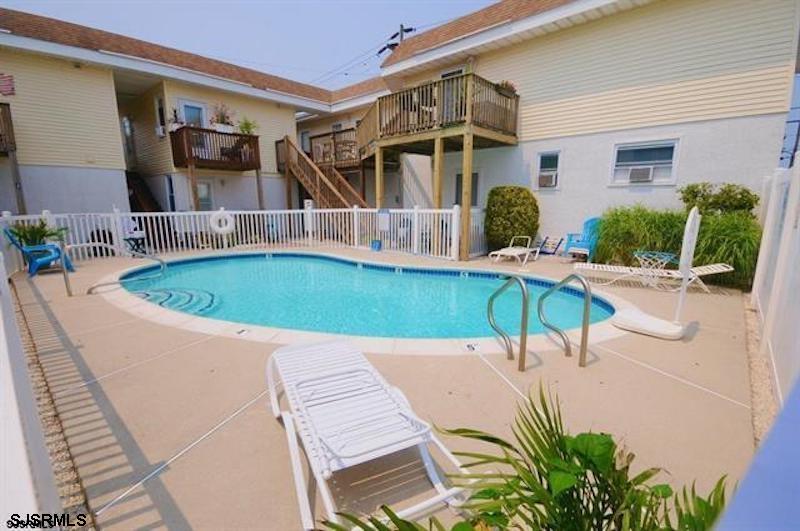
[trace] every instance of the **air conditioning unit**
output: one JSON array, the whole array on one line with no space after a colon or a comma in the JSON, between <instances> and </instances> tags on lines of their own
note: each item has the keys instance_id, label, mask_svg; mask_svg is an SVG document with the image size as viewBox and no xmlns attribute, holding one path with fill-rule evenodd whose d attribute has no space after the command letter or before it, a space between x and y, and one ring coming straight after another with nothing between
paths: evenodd
<instances>
[{"instance_id":1,"label":"air conditioning unit","mask_svg":"<svg viewBox=\"0 0 800 531\"><path fill-rule=\"evenodd\" d=\"M629 171L629 183L648 183L653 181L653 176L654 166L638 166L636 167L631 167Z\"/></svg>"},{"instance_id":2,"label":"air conditioning unit","mask_svg":"<svg viewBox=\"0 0 800 531\"><path fill-rule=\"evenodd\" d=\"M159 125L155 127L155 132L157 137L162 138L166 136L166 132L164 126Z\"/></svg>"},{"instance_id":3,"label":"air conditioning unit","mask_svg":"<svg viewBox=\"0 0 800 531\"><path fill-rule=\"evenodd\" d=\"M538 184L539 188L552 188L556 187L557 183L557 171L544 171L539 173Z\"/></svg>"}]
</instances>

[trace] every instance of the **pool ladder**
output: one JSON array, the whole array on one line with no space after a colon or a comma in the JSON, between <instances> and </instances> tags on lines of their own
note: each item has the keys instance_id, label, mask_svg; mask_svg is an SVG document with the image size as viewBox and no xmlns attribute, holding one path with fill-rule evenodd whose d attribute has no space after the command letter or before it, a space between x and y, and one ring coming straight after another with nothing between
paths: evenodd
<instances>
[{"instance_id":1,"label":"pool ladder","mask_svg":"<svg viewBox=\"0 0 800 531\"><path fill-rule=\"evenodd\" d=\"M588 342L589 321L592 297L590 283L582 276L574 273L569 275L549 288L539 297L537 307L539 319L543 325L557 334L563 343L565 355L569 357L573 354L570 340L565 332L548 321L544 312L544 302L548 297L573 281L577 281L582 285L584 292L584 304L582 320L581 339L579 355L579 367L585 367ZM502 286L490 296L487 307L487 315L490 326L499 334L506 348L508 360L514 360L513 343L507 333L497 324L494 314L494 300L512 285L516 283L520 288L522 295L522 302L518 365L518 371L524 372L526 364L526 353L529 298L526 282L520 276L508 276Z\"/></svg>"}]
</instances>

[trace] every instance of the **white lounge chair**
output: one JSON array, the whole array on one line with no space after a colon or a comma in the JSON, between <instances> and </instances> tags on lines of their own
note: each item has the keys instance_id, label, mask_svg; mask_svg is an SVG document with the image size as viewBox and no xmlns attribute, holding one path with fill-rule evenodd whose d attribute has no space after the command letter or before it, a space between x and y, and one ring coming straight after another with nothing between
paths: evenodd
<instances>
[{"instance_id":1,"label":"white lounge chair","mask_svg":"<svg viewBox=\"0 0 800 531\"><path fill-rule=\"evenodd\" d=\"M390 386L359 351L347 342L338 341L313 345L287 346L274 351L267 364L266 375L272 411L276 418L282 418L286 432L302 522L305 530L316 529L308 497L297 439L301 440L329 520L338 522L335 502L327 482L338 471L411 448L417 447L428 477L438 494L397 513L402 517L413 519L423 516L442 504L456 507L465 501L465 489L445 487L426 445L433 443L460 470L464 471L457 459L432 432L430 426L418 418L401 392ZM279 386L283 389L290 410L281 411L279 404Z\"/></svg>"},{"instance_id":2,"label":"white lounge chair","mask_svg":"<svg viewBox=\"0 0 800 531\"><path fill-rule=\"evenodd\" d=\"M654 281L665 280L682 281L683 273L677 269L654 269L650 268L579 262L574 265L575 269L586 270L597 273L604 273L618 275L607 282L599 283L603 285L609 285L621 280L632 278L638 280L647 286L658 286ZM735 270L732 266L722 263L691 267L688 285L695 282L706 292L711 292L703 281L700 277L716 274L728 273ZM670 291L676 291L681 288L679 286Z\"/></svg>"},{"instance_id":3,"label":"white lounge chair","mask_svg":"<svg viewBox=\"0 0 800 531\"><path fill-rule=\"evenodd\" d=\"M532 238L528 236L514 236L507 247L489 253L489 257L494 259L495 263L502 258L511 258L515 259L523 265L526 264L533 250L531 247ZM519 239L526 242L524 246L514 245L514 242Z\"/></svg>"}]
</instances>

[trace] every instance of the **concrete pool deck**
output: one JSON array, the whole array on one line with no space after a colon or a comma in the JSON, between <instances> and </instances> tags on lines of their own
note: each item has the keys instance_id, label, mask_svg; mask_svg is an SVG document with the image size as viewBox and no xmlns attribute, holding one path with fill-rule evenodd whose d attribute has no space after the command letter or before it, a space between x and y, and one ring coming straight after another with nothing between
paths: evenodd
<instances>
[{"instance_id":1,"label":"concrete pool deck","mask_svg":"<svg viewBox=\"0 0 800 531\"><path fill-rule=\"evenodd\" d=\"M142 260L112 258L80 263L71 278L75 296L67 298L60 274L13 277L19 300L90 505L101 528L137 527L298 529L299 519L284 430L270 414L265 393L264 369L268 356L278 345L210 334L157 323L135 316L96 295L83 295L88 287L107 275L141 264ZM618 442L637 455L636 469L659 465L667 471L661 479L679 486L695 481L703 492L725 473L731 485L743 475L754 451L743 302L739 291L713 288L710 295L693 289L688 296L684 316L692 325L688 338L674 343L626 333L591 345L587 368L578 368L576 357L566 358L557 347L528 350L528 370L520 374L504 354L484 352L447 356L416 354L366 354L387 379L404 391L419 416L441 427L475 427L508 438L516 404L524 393L542 382L559 395L566 427L573 433L590 429L614 434ZM351 509L365 510L420 494L425 487L419 464L409 459L380 464L390 470L377 471L366 466L336 481ZM632 285L601 288L658 316L671 316L677 295ZM342 256L407 265L447 266L453 263L404 255L328 249ZM559 279L573 270L570 265L543 259L523 267L526 273ZM390 471L399 492L363 478L381 478ZM475 445L447 437L443 441L453 450L475 450ZM456 265L465 268L489 268L486 258ZM490 268L521 272L517 264L491 264Z\"/></svg>"}]
</instances>

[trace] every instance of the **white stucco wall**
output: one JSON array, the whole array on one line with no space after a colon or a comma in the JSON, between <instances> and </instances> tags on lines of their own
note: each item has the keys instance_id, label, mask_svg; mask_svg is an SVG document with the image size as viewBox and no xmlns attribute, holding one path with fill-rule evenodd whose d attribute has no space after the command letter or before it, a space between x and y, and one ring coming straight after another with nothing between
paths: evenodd
<instances>
[{"instance_id":1,"label":"white stucco wall","mask_svg":"<svg viewBox=\"0 0 800 531\"><path fill-rule=\"evenodd\" d=\"M0 212L5 211L9 211L16 214L17 212L17 207L10 162L8 157L0 157Z\"/></svg>"},{"instance_id":2,"label":"white stucco wall","mask_svg":"<svg viewBox=\"0 0 800 531\"><path fill-rule=\"evenodd\" d=\"M251 175L202 175L197 177L197 181L207 181L211 183L213 208L217 209L223 207L229 210L258 210L258 205L255 176ZM285 179L279 176L267 175L262 175L261 179L266 209L275 210L286 209ZM175 206L177 211L184 211L191 210L191 198L189 189L188 178L183 174L173 174L173 182L175 197ZM163 178L149 179L148 184L155 193L154 187L164 189L164 184L152 184L156 181L164 183ZM157 195L156 197L164 209L168 208L167 201Z\"/></svg>"},{"instance_id":3,"label":"white stucco wall","mask_svg":"<svg viewBox=\"0 0 800 531\"><path fill-rule=\"evenodd\" d=\"M28 213L39 213L45 209L58 213L110 212L114 206L123 211L130 210L125 174L124 170L75 167L20 165L20 174L26 206Z\"/></svg>"},{"instance_id":4,"label":"white stucco wall","mask_svg":"<svg viewBox=\"0 0 800 531\"><path fill-rule=\"evenodd\" d=\"M640 203L653 208L678 208L682 206L677 193L678 188L693 182L738 183L759 192L763 177L771 173L777 165L784 129L785 113L759 116L671 125L533 141L510 147L476 150L474 156L474 171L479 172L478 205L485 206L488 192L494 186L512 184L530 187L536 195L540 205L540 232L544 235L558 235L579 230L585 218L602 214L609 207ZM610 184L615 144L674 138L679 141L674 170L677 184L663 185L614 186ZM559 188L547 190L536 190L535 175L538 152L560 150ZM461 171L461 152L446 154L443 188L444 207L452 206L455 198L455 175Z\"/></svg>"}]
</instances>

